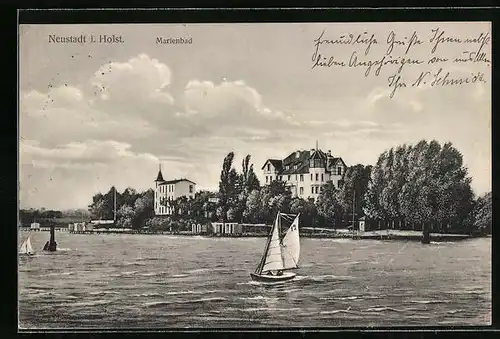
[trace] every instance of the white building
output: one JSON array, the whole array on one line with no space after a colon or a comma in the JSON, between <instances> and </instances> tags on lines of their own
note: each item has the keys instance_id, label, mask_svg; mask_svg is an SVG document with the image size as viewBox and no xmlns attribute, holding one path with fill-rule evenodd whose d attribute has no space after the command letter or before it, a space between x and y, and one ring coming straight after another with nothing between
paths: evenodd
<instances>
[{"instance_id":1,"label":"white building","mask_svg":"<svg viewBox=\"0 0 500 339\"><path fill-rule=\"evenodd\" d=\"M332 181L336 188L341 184L347 167L341 157L333 157L330 150L326 153L317 148L309 151L297 150L282 160L274 159L268 159L264 164L262 168L265 179L265 184L269 184L275 180L284 181L291 190L293 196L305 199L312 198L316 200L319 195L322 186L329 181Z\"/></svg>"},{"instance_id":2,"label":"white building","mask_svg":"<svg viewBox=\"0 0 500 339\"><path fill-rule=\"evenodd\" d=\"M174 201L180 197L185 196L188 198L194 198L196 191L196 183L190 180L184 178L166 181L164 180L160 167L155 183L155 192L154 201L155 215L169 215L173 214L174 210L173 206L168 202Z\"/></svg>"}]
</instances>

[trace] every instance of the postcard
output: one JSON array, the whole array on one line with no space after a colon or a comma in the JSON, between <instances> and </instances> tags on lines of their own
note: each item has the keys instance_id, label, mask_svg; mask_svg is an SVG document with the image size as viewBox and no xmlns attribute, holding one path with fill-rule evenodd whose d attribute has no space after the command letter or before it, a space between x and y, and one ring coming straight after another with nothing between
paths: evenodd
<instances>
[{"instance_id":1,"label":"postcard","mask_svg":"<svg viewBox=\"0 0 500 339\"><path fill-rule=\"evenodd\" d=\"M328 22L272 23L240 23L90 24L19 24L19 197L18 314L20 330L186 329L345 328L472 326L491 325L491 190L491 77L492 39L490 22Z\"/></svg>"}]
</instances>

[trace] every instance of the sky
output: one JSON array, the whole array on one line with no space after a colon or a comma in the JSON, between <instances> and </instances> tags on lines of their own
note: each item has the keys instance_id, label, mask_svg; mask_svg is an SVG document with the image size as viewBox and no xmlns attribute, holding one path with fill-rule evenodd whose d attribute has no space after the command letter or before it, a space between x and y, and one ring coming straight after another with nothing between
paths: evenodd
<instances>
[{"instance_id":1,"label":"sky","mask_svg":"<svg viewBox=\"0 0 500 339\"><path fill-rule=\"evenodd\" d=\"M113 184L120 192L128 186L140 191L153 187L160 163L165 180L183 177L195 181L198 189L217 189L222 161L228 152L235 151L235 169L240 170L242 158L248 153L261 181L261 168L267 158L283 158L294 151L314 148L317 141L320 148L342 158L348 166L358 164L374 164L382 151L401 144L434 139L442 143L449 141L461 152L471 177L474 192L479 195L491 190L491 65L485 62L454 63L450 61L429 65L426 60L433 56L450 59L477 49L480 45L442 41L432 55L432 30L437 28L447 36L465 38L491 34L490 23L477 22L449 23L293 23L203 24L52 25L21 25L19 31L19 208L46 208L57 209L86 208L96 192L107 192ZM367 44L320 44L318 52L324 56L347 62L354 51L359 59L378 60L386 54L391 30L403 44L396 44L390 55L393 59L403 56L414 31L423 43L412 45L406 57L426 61L420 65L406 64L399 75L407 82L407 87L399 87L392 98L388 78L395 73L398 66L386 65L375 75L375 67L365 76L366 67L312 67L316 39L324 32L320 41L336 39L351 34L368 38L373 34L377 41L364 56ZM421 72L435 73L440 67L454 77L465 77L482 72L484 80L460 86L431 86L431 75L417 87L411 86ZM49 36L82 36L120 35L124 43L108 44L78 44L49 42ZM158 36L166 38L192 38L192 44L156 44ZM491 60L491 42L480 49Z\"/></svg>"}]
</instances>

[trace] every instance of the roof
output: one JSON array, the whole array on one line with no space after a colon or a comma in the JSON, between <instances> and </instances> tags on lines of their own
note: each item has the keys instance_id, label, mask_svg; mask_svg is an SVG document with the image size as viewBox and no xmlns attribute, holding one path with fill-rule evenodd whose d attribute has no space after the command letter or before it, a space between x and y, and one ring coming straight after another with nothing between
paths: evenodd
<instances>
[{"instance_id":1,"label":"roof","mask_svg":"<svg viewBox=\"0 0 500 339\"><path fill-rule=\"evenodd\" d=\"M185 182L189 182L195 184L196 184L196 183L190 180L183 178L179 178L181 179L177 179L166 181L164 181L159 185L174 184L185 181Z\"/></svg>"},{"instance_id":2,"label":"roof","mask_svg":"<svg viewBox=\"0 0 500 339\"><path fill-rule=\"evenodd\" d=\"M310 151L308 150L297 151L293 152L286 157L282 160L272 159L267 160L262 167L263 170L269 161L276 169L278 173L276 174L281 175L300 174L309 173L310 159L317 159L319 158L325 161L327 171L331 170L331 167L335 165L340 161L345 165L341 157L333 157L319 149Z\"/></svg>"},{"instance_id":3,"label":"roof","mask_svg":"<svg viewBox=\"0 0 500 339\"><path fill-rule=\"evenodd\" d=\"M334 157L332 159L331 157L331 162L334 166L335 165L340 161L344 166L347 166L341 157Z\"/></svg>"},{"instance_id":4,"label":"roof","mask_svg":"<svg viewBox=\"0 0 500 339\"><path fill-rule=\"evenodd\" d=\"M157 177L155 181L164 181L161 170L161 168L158 173Z\"/></svg>"},{"instance_id":5,"label":"roof","mask_svg":"<svg viewBox=\"0 0 500 339\"><path fill-rule=\"evenodd\" d=\"M264 168L268 161L269 162L276 168L276 170L280 171L282 166L282 160L274 159L268 159L264 164L261 169L265 169Z\"/></svg>"}]
</instances>

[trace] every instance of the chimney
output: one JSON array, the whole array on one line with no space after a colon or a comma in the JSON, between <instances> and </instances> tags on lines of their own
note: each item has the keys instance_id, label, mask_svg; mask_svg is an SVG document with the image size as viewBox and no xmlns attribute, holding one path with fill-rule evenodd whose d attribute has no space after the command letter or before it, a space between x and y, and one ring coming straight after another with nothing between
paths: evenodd
<instances>
[{"instance_id":1,"label":"chimney","mask_svg":"<svg viewBox=\"0 0 500 339\"><path fill-rule=\"evenodd\" d=\"M331 156L331 150L328 150L327 154L329 155L327 156Z\"/></svg>"}]
</instances>

